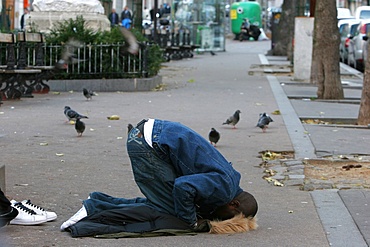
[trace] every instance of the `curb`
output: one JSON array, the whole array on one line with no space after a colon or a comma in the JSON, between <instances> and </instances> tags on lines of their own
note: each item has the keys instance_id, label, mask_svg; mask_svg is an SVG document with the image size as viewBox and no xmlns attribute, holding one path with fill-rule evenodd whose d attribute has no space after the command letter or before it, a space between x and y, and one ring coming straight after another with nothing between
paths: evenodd
<instances>
[{"instance_id":1,"label":"curb","mask_svg":"<svg viewBox=\"0 0 370 247\"><path fill-rule=\"evenodd\" d=\"M99 92L111 92L122 91L127 92L146 91L150 91L162 83L162 76L158 75L150 78L140 78L118 79L97 79L65 80L49 80L47 84L50 86L50 91L59 91L63 92L72 91L81 91L85 87L91 90Z\"/></svg>"}]
</instances>

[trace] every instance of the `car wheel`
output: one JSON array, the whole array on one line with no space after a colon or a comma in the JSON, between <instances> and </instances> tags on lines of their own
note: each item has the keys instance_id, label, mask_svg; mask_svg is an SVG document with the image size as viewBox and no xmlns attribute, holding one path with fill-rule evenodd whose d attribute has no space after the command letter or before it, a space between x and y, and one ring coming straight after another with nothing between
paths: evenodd
<instances>
[{"instance_id":1,"label":"car wheel","mask_svg":"<svg viewBox=\"0 0 370 247\"><path fill-rule=\"evenodd\" d=\"M355 64L354 68L360 71L363 71L363 63L355 60Z\"/></svg>"}]
</instances>

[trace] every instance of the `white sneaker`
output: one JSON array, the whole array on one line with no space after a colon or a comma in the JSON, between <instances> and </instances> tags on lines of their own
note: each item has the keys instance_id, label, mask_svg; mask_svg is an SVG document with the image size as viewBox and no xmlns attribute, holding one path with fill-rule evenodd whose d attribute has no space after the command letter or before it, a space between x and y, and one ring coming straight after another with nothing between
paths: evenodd
<instances>
[{"instance_id":1,"label":"white sneaker","mask_svg":"<svg viewBox=\"0 0 370 247\"><path fill-rule=\"evenodd\" d=\"M46 215L47 220L50 221L55 220L57 218L57 214L55 212L47 211L43 208L39 206L32 204L30 200L23 200L21 203L28 208L31 209L37 213L37 214L42 215Z\"/></svg>"},{"instance_id":2,"label":"white sneaker","mask_svg":"<svg viewBox=\"0 0 370 247\"><path fill-rule=\"evenodd\" d=\"M83 205L82 208L68 220L63 223L60 228L62 232L64 230L72 225L73 225L82 219L87 216L87 212L85 207Z\"/></svg>"},{"instance_id":3,"label":"white sneaker","mask_svg":"<svg viewBox=\"0 0 370 247\"><path fill-rule=\"evenodd\" d=\"M28 208L21 203L19 202L12 205L12 206L18 210L18 215L12 220L10 222L11 225L36 225L47 222L47 219L45 215L40 215L36 214L36 212Z\"/></svg>"}]
</instances>

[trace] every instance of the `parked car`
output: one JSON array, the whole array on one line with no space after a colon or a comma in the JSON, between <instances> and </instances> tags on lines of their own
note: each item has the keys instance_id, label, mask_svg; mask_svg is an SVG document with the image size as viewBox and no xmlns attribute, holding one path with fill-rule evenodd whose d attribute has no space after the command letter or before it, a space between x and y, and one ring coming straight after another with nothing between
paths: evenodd
<instances>
[{"instance_id":1,"label":"parked car","mask_svg":"<svg viewBox=\"0 0 370 247\"><path fill-rule=\"evenodd\" d=\"M358 26L353 36L350 36L350 40L348 48L348 64L359 70L363 70L364 60L364 54L363 52L366 42L363 38L365 36L370 36L370 19L363 19L365 20L361 20L361 22Z\"/></svg>"},{"instance_id":2,"label":"parked car","mask_svg":"<svg viewBox=\"0 0 370 247\"><path fill-rule=\"evenodd\" d=\"M338 26L340 34L341 40L339 48L340 56L340 61L347 64L348 62L348 48L350 41L350 37L353 37L360 23L360 20L355 19L351 18L353 19L343 19L338 22Z\"/></svg>"},{"instance_id":3,"label":"parked car","mask_svg":"<svg viewBox=\"0 0 370 247\"><path fill-rule=\"evenodd\" d=\"M338 20L347 19L354 19L355 17L351 15L351 13L349 9L347 8L337 8L337 18Z\"/></svg>"},{"instance_id":4,"label":"parked car","mask_svg":"<svg viewBox=\"0 0 370 247\"><path fill-rule=\"evenodd\" d=\"M370 19L370 6L359 6L361 7L357 7L355 13L355 18L358 19Z\"/></svg>"}]
</instances>

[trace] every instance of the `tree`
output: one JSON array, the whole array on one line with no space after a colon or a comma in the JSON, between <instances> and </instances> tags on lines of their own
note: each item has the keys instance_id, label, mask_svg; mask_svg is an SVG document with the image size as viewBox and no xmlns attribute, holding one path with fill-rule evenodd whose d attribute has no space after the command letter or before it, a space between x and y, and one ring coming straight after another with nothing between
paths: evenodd
<instances>
[{"instance_id":1,"label":"tree","mask_svg":"<svg viewBox=\"0 0 370 247\"><path fill-rule=\"evenodd\" d=\"M6 0L2 0L2 6L0 18L1 18L0 21L1 22L0 26L1 30L5 31L9 31L10 25L9 17L7 16L6 11Z\"/></svg>"},{"instance_id":2,"label":"tree","mask_svg":"<svg viewBox=\"0 0 370 247\"><path fill-rule=\"evenodd\" d=\"M314 23L313 46L310 81L318 86L317 95L318 99L344 99L344 94L340 78L339 55L340 34L337 25L337 14L336 1L316 0L315 16Z\"/></svg>"},{"instance_id":3,"label":"tree","mask_svg":"<svg viewBox=\"0 0 370 247\"><path fill-rule=\"evenodd\" d=\"M140 33L142 30L142 10L143 4L142 6L143 1L139 0L135 0L134 2L135 4L134 25L135 29L137 29Z\"/></svg>"},{"instance_id":4,"label":"tree","mask_svg":"<svg viewBox=\"0 0 370 247\"><path fill-rule=\"evenodd\" d=\"M370 48L369 41L367 41L367 55L365 65L365 70L364 74L363 83L362 93L359 112L357 122L357 124L361 125L365 125L370 124Z\"/></svg>"},{"instance_id":5,"label":"tree","mask_svg":"<svg viewBox=\"0 0 370 247\"><path fill-rule=\"evenodd\" d=\"M281 16L277 28L273 29L275 39L274 40L275 43L274 46L270 52L272 55L281 56L287 56L290 61L294 60L292 59L293 53L293 45L295 22L295 16L303 16L304 12L304 6L305 0L284 0L282 7Z\"/></svg>"},{"instance_id":6,"label":"tree","mask_svg":"<svg viewBox=\"0 0 370 247\"><path fill-rule=\"evenodd\" d=\"M272 30L274 31L273 36L277 38L273 39L274 45L270 53L275 56L288 56L289 59L293 56L291 56L293 49L292 45L294 33L294 20L295 16L294 11L294 2L297 0L285 0L281 9L281 16L276 28Z\"/></svg>"}]
</instances>

